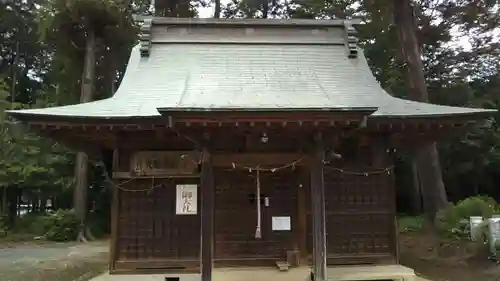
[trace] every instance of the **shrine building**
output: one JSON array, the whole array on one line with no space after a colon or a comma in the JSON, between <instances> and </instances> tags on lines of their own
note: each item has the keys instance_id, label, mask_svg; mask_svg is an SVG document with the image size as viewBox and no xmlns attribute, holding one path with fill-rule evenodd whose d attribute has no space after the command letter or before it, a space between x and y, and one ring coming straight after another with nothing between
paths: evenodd
<instances>
[{"instance_id":1,"label":"shrine building","mask_svg":"<svg viewBox=\"0 0 500 281\"><path fill-rule=\"evenodd\" d=\"M327 280L327 269L342 265L363 264L399 264L392 154L462 133L468 128L492 115L493 110L444 106L410 101L390 96L375 79L360 48L354 22L343 20L240 20L152 18L144 20L139 44L132 49L124 77L115 94L110 98L86 103L48 108L8 111L9 115L28 125L31 131L51 138L75 150L105 161L113 182L112 225L109 267L111 274L154 274L198 273L203 281L210 281L216 268L237 267L310 267L314 280Z\"/></svg>"}]
</instances>

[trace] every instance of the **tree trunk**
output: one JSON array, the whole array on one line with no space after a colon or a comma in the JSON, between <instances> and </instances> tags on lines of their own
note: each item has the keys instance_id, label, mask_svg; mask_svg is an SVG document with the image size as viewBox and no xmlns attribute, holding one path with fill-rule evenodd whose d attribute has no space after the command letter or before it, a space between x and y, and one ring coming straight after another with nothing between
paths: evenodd
<instances>
[{"instance_id":1,"label":"tree trunk","mask_svg":"<svg viewBox=\"0 0 500 281\"><path fill-rule=\"evenodd\" d=\"M402 54L406 62L408 71L408 82L410 87L409 98L416 101L423 102L428 102L429 99L423 69L423 64L421 56L421 48L416 35L416 27L414 14L411 0L393 0L394 16L395 25L398 31ZM416 163L423 193L424 209L426 216L431 222L434 221L437 211L443 208L447 205L447 198L442 176L438 153L435 142L421 145L416 154Z\"/></svg>"},{"instance_id":2,"label":"tree trunk","mask_svg":"<svg viewBox=\"0 0 500 281\"><path fill-rule=\"evenodd\" d=\"M215 0L215 5L214 18L218 19L219 17L220 19L221 11L221 0Z\"/></svg>"},{"instance_id":3,"label":"tree trunk","mask_svg":"<svg viewBox=\"0 0 500 281\"><path fill-rule=\"evenodd\" d=\"M23 200L23 194L24 194L22 190L18 192L17 199L17 204L16 206L17 210L17 214L19 218L21 215Z\"/></svg>"},{"instance_id":4,"label":"tree trunk","mask_svg":"<svg viewBox=\"0 0 500 281\"><path fill-rule=\"evenodd\" d=\"M4 186L2 189L2 214L7 214L8 208L7 209L8 203L7 193L8 191L8 186Z\"/></svg>"},{"instance_id":5,"label":"tree trunk","mask_svg":"<svg viewBox=\"0 0 500 281\"><path fill-rule=\"evenodd\" d=\"M410 192L411 212L415 215L421 214L422 210L422 199L421 186L421 182L419 179L418 169L415 156L414 158L413 156L411 160L412 180L412 184Z\"/></svg>"},{"instance_id":6,"label":"tree trunk","mask_svg":"<svg viewBox=\"0 0 500 281\"><path fill-rule=\"evenodd\" d=\"M35 213L39 213L39 197L38 193L36 193L34 192L32 196L32 212Z\"/></svg>"},{"instance_id":7,"label":"tree trunk","mask_svg":"<svg viewBox=\"0 0 500 281\"><path fill-rule=\"evenodd\" d=\"M18 200L19 188L16 186L10 186L7 193L8 199L8 222L10 226L14 226L16 221L18 208Z\"/></svg>"},{"instance_id":8,"label":"tree trunk","mask_svg":"<svg viewBox=\"0 0 500 281\"><path fill-rule=\"evenodd\" d=\"M264 1L264 3L262 7L263 18L266 19L268 18L269 14L269 3L268 1Z\"/></svg>"},{"instance_id":9,"label":"tree trunk","mask_svg":"<svg viewBox=\"0 0 500 281\"><path fill-rule=\"evenodd\" d=\"M85 241L87 206L88 173L88 159L86 154L82 152L78 152L76 157L75 174L74 205L75 213L80 222L80 232L79 230L78 240ZM86 42L84 64L82 79L80 101L81 103L88 102L92 100L95 75L95 63L96 41L95 34L91 29L87 35Z\"/></svg>"},{"instance_id":10,"label":"tree trunk","mask_svg":"<svg viewBox=\"0 0 500 281\"><path fill-rule=\"evenodd\" d=\"M40 195L40 202L39 204L40 212L44 214L47 212L47 197L41 190Z\"/></svg>"}]
</instances>

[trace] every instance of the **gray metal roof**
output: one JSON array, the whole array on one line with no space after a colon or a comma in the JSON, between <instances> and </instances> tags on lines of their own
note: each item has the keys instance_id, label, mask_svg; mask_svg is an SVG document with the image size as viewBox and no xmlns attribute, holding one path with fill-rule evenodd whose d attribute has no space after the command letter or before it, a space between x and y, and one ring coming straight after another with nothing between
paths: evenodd
<instances>
[{"instance_id":1,"label":"gray metal roof","mask_svg":"<svg viewBox=\"0 0 500 281\"><path fill-rule=\"evenodd\" d=\"M160 116L159 109L170 108L192 110L285 110L308 109L351 110L373 108L373 117L415 117L481 113L489 110L443 106L408 101L392 97L383 90L372 74L360 49L356 58L348 58L353 50L345 42L344 24L334 21L303 21L303 25L296 23L283 26L283 21L267 21L264 28L261 21L226 21L221 26L205 20L172 21L159 20L151 27L151 32L144 36L142 44L133 48L124 78L115 95L107 99L81 104L49 108L8 111L15 116L46 116L96 118L123 118ZM232 22L240 22L240 25L230 24Z\"/></svg>"}]
</instances>

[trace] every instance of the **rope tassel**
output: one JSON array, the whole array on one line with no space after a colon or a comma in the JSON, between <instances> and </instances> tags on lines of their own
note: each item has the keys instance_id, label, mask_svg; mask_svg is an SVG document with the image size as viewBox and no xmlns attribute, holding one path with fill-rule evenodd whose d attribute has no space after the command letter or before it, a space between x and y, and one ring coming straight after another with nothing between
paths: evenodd
<instances>
[{"instance_id":1,"label":"rope tassel","mask_svg":"<svg viewBox=\"0 0 500 281\"><path fill-rule=\"evenodd\" d=\"M256 192L257 212L257 224L255 233L255 237L256 239L260 239L262 238L261 227L261 203L260 184L260 170L258 167L256 170Z\"/></svg>"}]
</instances>

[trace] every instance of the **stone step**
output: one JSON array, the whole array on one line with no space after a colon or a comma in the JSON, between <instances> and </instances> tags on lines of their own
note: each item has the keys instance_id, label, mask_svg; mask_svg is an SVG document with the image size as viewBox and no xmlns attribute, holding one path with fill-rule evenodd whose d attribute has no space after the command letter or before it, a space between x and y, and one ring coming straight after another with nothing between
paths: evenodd
<instances>
[{"instance_id":1,"label":"stone step","mask_svg":"<svg viewBox=\"0 0 500 281\"><path fill-rule=\"evenodd\" d=\"M276 264L280 271L288 271L290 267L290 264L288 262L284 261L277 261Z\"/></svg>"}]
</instances>

